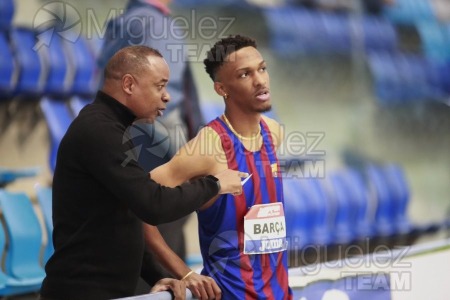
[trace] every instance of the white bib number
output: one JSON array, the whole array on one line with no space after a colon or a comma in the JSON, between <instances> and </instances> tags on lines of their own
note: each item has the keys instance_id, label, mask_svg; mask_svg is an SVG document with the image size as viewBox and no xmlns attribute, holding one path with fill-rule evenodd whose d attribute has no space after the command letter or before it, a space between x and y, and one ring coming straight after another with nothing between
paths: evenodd
<instances>
[{"instance_id":1,"label":"white bib number","mask_svg":"<svg viewBox=\"0 0 450 300\"><path fill-rule=\"evenodd\" d=\"M279 202L267 204L253 205L244 217L244 254L261 254L278 252L287 250L286 229L285 218L283 204Z\"/></svg>"}]
</instances>

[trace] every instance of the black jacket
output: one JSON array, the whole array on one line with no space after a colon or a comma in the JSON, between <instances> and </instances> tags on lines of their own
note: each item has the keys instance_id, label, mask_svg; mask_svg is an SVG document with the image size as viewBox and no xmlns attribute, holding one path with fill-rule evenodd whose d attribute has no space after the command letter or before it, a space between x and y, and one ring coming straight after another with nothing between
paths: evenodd
<instances>
[{"instance_id":1,"label":"black jacket","mask_svg":"<svg viewBox=\"0 0 450 300\"><path fill-rule=\"evenodd\" d=\"M46 265L46 277L43 283L41 293L42 297L53 299L68 299L97 300L124 297L133 295L140 272L144 246L141 220L154 225L175 220L194 211L218 193L218 187L213 178L206 177L174 188L163 187L150 179L148 174L140 168L130 153L132 144L125 134L127 127L131 125L135 117L127 108L103 92L99 92L94 103L84 108L69 128L59 147L56 167L53 182L53 217L54 227L53 238L55 252Z\"/></svg>"}]
</instances>

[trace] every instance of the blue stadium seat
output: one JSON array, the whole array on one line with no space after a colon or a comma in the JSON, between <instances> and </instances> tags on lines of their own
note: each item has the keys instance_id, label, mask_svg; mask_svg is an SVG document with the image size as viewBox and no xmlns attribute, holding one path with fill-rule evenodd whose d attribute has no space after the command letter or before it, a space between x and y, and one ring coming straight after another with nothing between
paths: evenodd
<instances>
[{"instance_id":1,"label":"blue stadium seat","mask_svg":"<svg viewBox=\"0 0 450 300\"><path fill-rule=\"evenodd\" d=\"M375 216L376 210L375 203L369 199L369 191L362 175L358 171L351 169L347 169L342 175L343 184L345 185L349 196L357 211L356 213L355 220L353 221L356 238L356 240L362 240L373 237L375 233Z\"/></svg>"},{"instance_id":2,"label":"blue stadium seat","mask_svg":"<svg viewBox=\"0 0 450 300\"><path fill-rule=\"evenodd\" d=\"M37 176L40 172L40 168L39 167L35 167L16 169L4 168L0 167L0 187L3 187L13 182L18 179L22 178L33 177Z\"/></svg>"},{"instance_id":3,"label":"blue stadium seat","mask_svg":"<svg viewBox=\"0 0 450 300\"><path fill-rule=\"evenodd\" d=\"M394 27L391 23L384 19L379 17L369 16L364 16L362 19L362 24L360 24L364 37L363 42L366 51L394 51L397 47L397 36L396 31Z\"/></svg>"},{"instance_id":4,"label":"blue stadium seat","mask_svg":"<svg viewBox=\"0 0 450 300\"><path fill-rule=\"evenodd\" d=\"M44 97L40 102L40 106L46 120L50 135L51 141L51 148L49 158L49 162L50 170L53 172L56 165L56 157L59 145L63 137L71 123L73 119L72 113L70 111L65 102Z\"/></svg>"},{"instance_id":5,"label":"blue stadium seat","mask_svg":"<svg viewBox=\"0 0 450 300\"><path fill-rule=\"evenodd\" d=\"M391 203L393 203L394 207L394 224L396 228L396 233L400 234L404 234L408 233L411 229L411 224L408 217L408 206L410 198L410 193L407 181L405 174L403 170L399 165L393 164L388 164L383 166L381 171L383 172L389 193Z\"/></svg>"},{"instance_id":6,"label":"blue stadium seat","mask_svg":"<svg viewBox=\"0 0 450 300\"><path fill-rule=\"evenodd\" d=\"M69 103L72 113L74 117L78 116L78 115L82 108L84 108L86 105L91 103L92 102L92 98L87 98L78 96L74 96L70 99Z\"/></svg>"},{"instance_id":7,"label":"blue stadium seat","mask_svg":"<svg viewBox=\"0 0 450 300\"><path fill-rule=\"evenodd\" d=\"M355 18L345 14L325 12L321 12L295 7L283 7L279 8L264 9L264 15L270 31L270 38L272 47L279 55L291 55L306 54L315 55L320 54L349 55L354 51L370 51L377 50L392 51L397 48L397 35L395 29L391 23L382 18L364 16L361 18ZM353 28L362 28L360 34Z\"/></svg>"},{"instance_id":8,"label":"blue stadium seat","mask_svg":"<svg viewBox=\"0 0 450 300\"><path fill-rule=\"evenodd\" d=\"M289 7L282 7L280 8L274 8L266 9L263 11L270 34L270 39L271 47L278 55L292 55L308 53L308 49L314 45L313 35L311 24L303 20L309 20L310 11ZM305 25L299 28L294 24L296 19L300 22L304 21ZM276 24L276 27L271 25Z\"/></svg>"},{"instance_id":9,"label":"blue stadium seat","mask_svg":"<svg viewBox=\"0 0 450 300\"><path fill-rule=\"evenodd\" d=\"M351 52L352 46L352 39L350 31L350 21L348 17L342 14L323 13L319 16L321 16L324 27L327 34L328 46L332 52L341 55L345 55Z\"/></svg>"},{"instance_id":10,"label":"blue stadium seat","mask_svg":"<svg viewBox=\"0 0 450 300\"><path fill-rule=\"evenodd\" d=\"M71 94L73 94L88 97L93 97L98 87L98 82L96 81L97 73L96 61L89 44L81 35L74 43L66 41L63 42L65 51L67 53L73 67L74 75L73 83L71 87Z\"/></svg>"},{"instance_id":11,"label":"blue stadium seat","mask_svg":"<svg viewBox=\"0 0 450 300\"><path fill-rule=\"evenodd\" d=\"M45 187L39 186L36 188L37 198L38 202L43 216L47 234L47 243L45 248L43 257L42 262L44 266L45 264L53 253L54 249L52 237L53 228L52 213L52 189L49 187Z\"/></svg>"},{"instance_id":12,"label":"blue stadium seat","mask_svg":"<svg viewBox=\"0 0 450 300\"><path fill-rule=\"evenodd\" d=\"M41 60L37 51L33 50L36 44L35 33L29 29L17 27L13 27L10 33L11 39L11 45L18 65L19 75L15 93L24 96L32 96L41 95L44 89L45 81L43 68L41 64Z\"/></svg>"},{"instance_id":13,"label":"blue stadium seat","mask_svg":"<svg viewBox=\"0 0 450 300\"><path fill-rule=\"evenodd\" d=\"M374 193L374 197L376 197L377 208L375 217L376 231L377 236L381 236L382 237L394 235L396 233L395 218L395 204L392 200L390 196L390 192L385 181L384 175L380 167L372 164L367 167L366 171L366 175L368 179L369 186Z\"/></svg>"},{"instance_id":14,"label":"blue stadium seat","mask_svg":"<svg viewBox=\"0 0 450 300\"><path fill-rule=\"evenodd\" d=\"M71 74L73 70L69 63L69 59L63 48L63 39L57 34L55 34L51 31L47 31L39 34L40 35L50 35L48 46L42 46L39 50L39 52L43 52L46 56L46 62L44 66L47 70L47 74L45 90L45 95L56 97L63 97L69 94L73 81ZM40 39L46 40L46 37L40 36Z\"/></svg>"},{"instance_id":15,"label":"blue stadium seat","mask_svg":"<svg viewBox=\"0 0 450 300\"><path fill-rule=\"evenodd\" d=\"M311 244L311 238L314 233L311 224L313 212L309 209L308 200L301 192L301 189L298 188L299 185L296 178L287 178L283 180L283 184L285 207L286 226L289 250L299 250L307 245Z\"/></svg>"},{"instance_id":16,"label":"blue stadium seat","mask_svg":"<svg viewBox=\"0 0 450 300\"><path fill-rule=\"evenodd\" d=\"M14 14L15 9L14 4L14 0L0 0L0 31L8 31L11 26L12 21Z\"/></svg>"},{"instance_id":17,"label":"blue stadium seat","mask_svg":"<svg viewBox=\"0 0 450 300\"><path fill-rule=\"evenodd\" d=\"M430 96L434 99L446 101L450 95L450 61L445 61L429 59L427 61L428 66L426 71L427 79L427 84L429 91Z\"/></svg>"},{"instance_id":18,"label":"blue stadium seat","mask_svg":"<svg viewBox=\"0 0 450 300\"><path fill-rule=\"evenodd\" d=\"M290 16L292 21L291 30L292 37L296 39L302 46L301 50L309 54L325 54L329 53L330 49L328 41L328 37L324 23L322 22L321 15L326 14L308 10L298 10L292 9Z\"/></svg>"},{"instance_id":19,"label":"blue stadium seat","mask_svg":"<svg viewBox=\"0 0 450 300\"><path fill-rule=\"evenodd\" d=\"M384 105L397 104L401 102L403 90L400 82L401 78L399 72L396 67L391 54L384 52L371 52L368 56L368 64L373 78L375 93L380 104Z\"/></svg>"},{"instance_id":20,"label":"blue stadium seat","mask_svg":"<svg viewBox=\"0 0 450 300\"><path fill-rule=\"evenodd\" d=\"M8 296L15 295L24 294L32 292L36 292L40 286L40 280L30 279L22 279L14 278L4 273L0 267L0 296ZM0 255L4 255L5 249L6 239L4 227L0 221ZM0 190L0 195L2 192Z\"/></svg>"},{"instance_id":21,"label":"blue stadium seat","mask_svg":"<svg viewBox=\"0 0 450 300\"><path fill-rule=\"evenodd\" d=\"M206 123L207 123L222 115L224 112L224 103L214 102L210 101L212 102L202 102L200 105L201 111L204 119Z\"/></svg>"},{"instance_id":22,"label":"blue stadium seat","mask_svg":"<svg viewBox=\"0 0 450 300\"><path fill-rule=\"evenodd\" d=\"M358 207L358 203L351 197L343 178L343 172L336 172L328 176L330 183L334 191L332 193L336 202L336 206L333 229L334 237L335 244L350 244L356 237L356 221L355 223Z\"/></svg>"},{"instance_id":23,"label":"blue stadium seat","mask_svg":"<svg viewBox=\"0 0 450 300\"><path fill-rule=\"evenodd\" d=\"M395 0L393 5L384 5L384 16L394 23L399 24L408 25L412 25L419 21L428 20L434 20L436 17L434 13L429 0Z\"/></svg>"},{"instance_id":24,"label":"blue stadium seat","mask_svg":"<svg viewBox=\"0 0 450 300\"><path fill-rule=\"evenodd\" d=\"M17 71L15 67L14 61L14 57L10 48L8 40L6 34L0 31L0 54L1 52L0 59L0 98L9 98L12 94L14 92L17 81L15 77Z\"/></svg>"},{"instance_id":25,"label":"blue stadium seat","mask_svg":"<svg viewBox=\"0 0 450 300\"><path fill-rule=\"evenodd\" d=\"M443 61L450 59L450 38L445 27L436 21L424 21L416 23L416 25L422 44L422 48L425 56L429 58L438 60Z\"/></svg>"},{"instance_id":26,"label":"blue stadium seat","mask_svg":"<svg viewBox=\"0 0 450 300\"><path fill-rule=\"evenodd\" d=\"M310 179L303 179L298 181L298 189L300 189L299 193L303 195L308 202L308 206L312 215L312 219L310 223L312 227L312 244L324 246L334 244L332 228L333 224L333 217L335 213L336 206L332 197L330 197L326 187L326 182L321 179L312 178Z\"/></svg>"},{"instance_id":27,"label":"blue stadium seat","mask_svg":"<svg viewBox=\"0 0 450 300\"><path fill-rule=\"evenodd\" d=\"M39 289L45 274L43 269L40 264L40 253L42 242L42 235L39 221L34 211L32 203L26 194L22 193L13 193L4 191L0 191L0 203L8 236L8 248L5 259L5 270L8 275L18 280L28 280L30 284L34 283L35 290Z\"/></svg>"}]
</instances>

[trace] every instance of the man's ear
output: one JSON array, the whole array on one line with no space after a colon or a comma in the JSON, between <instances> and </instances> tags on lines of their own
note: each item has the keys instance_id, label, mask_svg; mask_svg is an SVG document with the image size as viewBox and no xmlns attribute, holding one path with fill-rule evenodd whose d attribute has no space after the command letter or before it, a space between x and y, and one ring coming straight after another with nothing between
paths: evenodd
<instances>
[{"instance_id":1,"label":"man's ear","mask_svg":"<svg viewBox=\"0 0 450 300\"><path fill-rule=\"evenodd\" d=\"M134 81L133 77L129 74L125 74L122 78L122 88L125 93L129 95L131 95L133 92L134 85Z\"/></svg>"},{"instance_id":2,"label":"man's ear","mask_svg":"<svg viewBox=\"0 0 450 300\"><path fill-rule=\"evenodd\" d=\"M223 84L220 82L214 82L214 88L217 94L225 98L227 97L227 93L225 89L224 88Z\"/></svg>"}]
</instances>

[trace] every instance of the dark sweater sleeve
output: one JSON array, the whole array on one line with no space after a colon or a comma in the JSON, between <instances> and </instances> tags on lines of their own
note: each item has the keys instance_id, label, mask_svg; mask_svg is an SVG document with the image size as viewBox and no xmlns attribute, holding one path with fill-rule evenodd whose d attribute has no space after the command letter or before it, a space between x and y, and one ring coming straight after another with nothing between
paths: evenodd
<instances>
[{"instance_id":1,"label":"dark sweater sleeve","mask_svg":"<svg viewBox=\"0 0 450 300\"><path fill-rule=\"evenodd\" d=\"M102 121L97 121L88 128L81 130L84 134L82 138L78 138L80 146L76 151L84 152L81 157L82 163L89 173L109 190L115 199L111 200L121 201L133 211L144 222L155 225L176 220L196 210L218 193L217 183L209 177L200 178L173 188L163 186L149 178L149 174L141 168L131 154L132 142L124 142L124 129L121 124Z\"/></svg>"}]
</instances>

